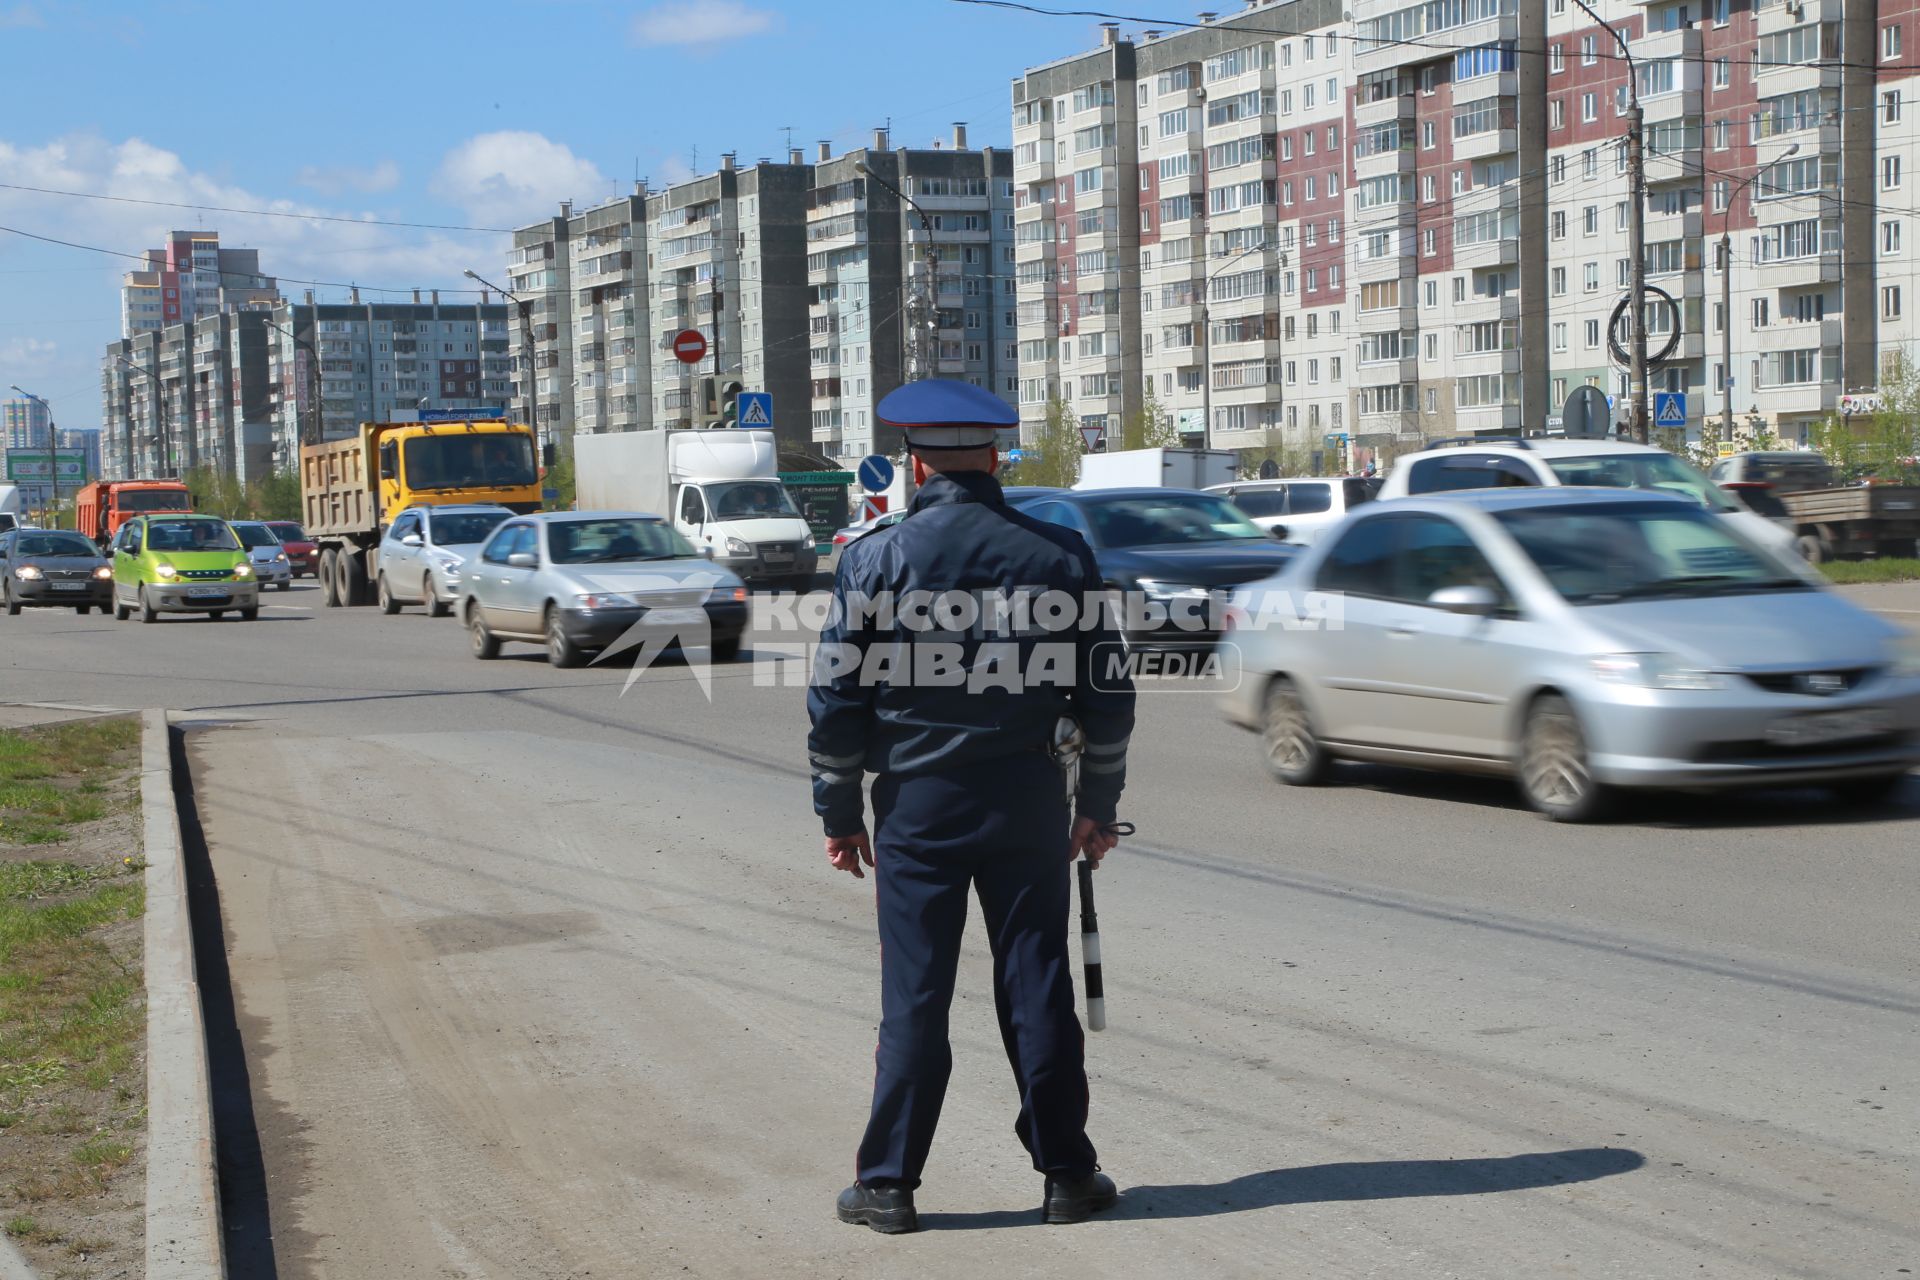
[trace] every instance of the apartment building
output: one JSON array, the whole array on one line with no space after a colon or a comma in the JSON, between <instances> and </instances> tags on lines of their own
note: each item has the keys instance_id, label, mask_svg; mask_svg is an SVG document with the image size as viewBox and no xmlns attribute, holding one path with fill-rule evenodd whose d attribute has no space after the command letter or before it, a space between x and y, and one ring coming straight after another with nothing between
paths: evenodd
<instances>
[{"instance_id":1,"label":"apartment building","mask_svg":"<svg viewBox=\"0 0 1920 1280\"><path fill-rule=\"evenodd\" d=\"M9 449L46 448L49 442L52 423L50 411L44 402L31 398L11 397L0 403L0 446Z\"/></svg>"},{"instance_id":2,"label":"apartment building","mask_svg":"<svg viewBox=\"0 0 1920 1280\"><path fill-rule=\"evenodd\" d=\"M1552 429L1567 393L1584 382L1604 388L1627 417L1626 373L1608 343L1630 276L1625 117L1634 96L1644 110L1647 189L1645 260L1655 295L1646 320L1656 363L1652 389L1685 393L1685 430L1696 439L1731 402L1736 429L1797 438L1911 347L1906 190L1919 159L1909 32L1916 0L1847 8L1838 0L1595 4L1633 53L1633 80L1613 34L1567 0L1357 0L1351 5L1257 2L1174 35L1125 38L1110 24L1094 51L1030 71L1013 83L1021 418L1029 434L1059 396L1083 425L1113 432L1146 390L1184 437L1229 447L1274 440L1311 451L1336 436L1365 451L1444 435Z\"/></svg>"},{"instance_id":3,"label":"apartment building","mask_svg":"<svg viewBox=\"0 0 1920 1280\"><path fill-rule=\"evenodd\" d=\"M646 250L646 188L640 184L633 193L571 215L567 226L569 307L556 322L572 326L571 398L573 431L590 434L635 429L649 418L653 357L647 338L648 264Z\"/></svg>"},{"instance_id":4,"label":"apartment building","mask_svg":"<svg viewBox=\"0 0 1920 1280\"><path fill-rule=\"evenodd\" d=\"M557 215L514 231L508 259L508 288L514 312L508 338L515 412L530 418L542 443L573 436L575 429L574 371L571 269L572 203L562 200Z\"/></svg>"},{"instance_id":5,"label":"apartment building","mask_svg":"<svg viewBox=\"0 0 1920 1280\"><path fill-rule=\"evenodd\" d=\"M269 305L279 299L276 279L261 273L257 250L221 248L217 231L175 231L168 234L166 247L147 251L147 268L124 273L122 288L123 337L158 330L224 310Z\"/></svg>"},{"instance_id":6,"label":"apartment building","mask_svg":"<svg viewBox=\"0 0 1920 1280\"><path fill-rule=\"evenodd\" d=\"M872 145L835 157L822 143L809 200L806 271L811 303L807 317L811 382L811 438L820 453L849 461L874 452L897 452L901 441L874 418L874 405L916 375L963 379L1015 401L1017 384L1012 156L1005 151L968 149L964 123L955 125L950 148L892 148L885 130L876 130Z\"/></svg>"}]
</instances>

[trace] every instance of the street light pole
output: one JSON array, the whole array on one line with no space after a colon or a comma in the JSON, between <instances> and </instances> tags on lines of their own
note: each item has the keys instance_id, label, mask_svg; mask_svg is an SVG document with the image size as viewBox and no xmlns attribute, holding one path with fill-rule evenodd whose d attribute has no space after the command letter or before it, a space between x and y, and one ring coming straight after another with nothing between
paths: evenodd
<instances>
[{"instance_id":1,"label":"street light pole","mask_svg":"<svg viewBox=\"0 0 1920 1280\"><path fill-rule=\"evenodd\" d=\"M59 472L59 446L57 426L54 420L50 403L42 397L27 391L15 384L10 389L31 401L36 401L46 410L48 417L48 432L53 526L57 527L60 491Z\"/></svg>"},{"instance_id":2,"label":"street light pole","mask_svg":"<svg viewBox=\"0 0 1920 1280\"><path fill-rule=\"evenodd\" d=\"M1729 229L1729 221L1734 202L1742 192L1776 165L1797 153L1801 147L1796 142L1774 159L1734 185L1722 214L1722 234L1717 247L1722 277L1721 291L1722 313L1722 398L1721 431L1723 443L1731 444L1733 437L1731 398L1733 385L1731 359L1731 268L1732 260Z\"/></svg>"},{"instance_id":3,"label":"street light pole","mask_svg":"<svg viewBox=\"0 0 1920 1280\"><path fill-rule=\"evenodd\" d=\"M1581 9L1614 37L1626 62L1628 81L1627 135L1626 139L1630 202L1630 400L1630 432L1636 443L1648 443L1650 434L1645 306L1646 291L1645 242L1646 185L1642 107L1638 96L1637 66L1623 32L1600 17L1585 0L1574 0Z\"/></svg>"},{"instance_id":4,"label":"street light pole","mask_svg":"<svg viewBox=\"0 0 1920 1280\"><path fill-rule=\"evenodd\" d=\"M536 372L531 319L531 303L479 276L470 269L462 273L468 278L512 301L516 305L521 323L525 361L526 378L523 391L523 405L528 425L532 427L538 437L542 431L537 419L537 402L534 386Z\"/></svg>"},{"instance_id":5,"label":"street light pole","mask_svg":"<svg viewBox=\"0 0 1920 1280\"><path fill-rule=\"evenodd\" d=\"M308 377L312 409L306 422L299 422L296 409L296 431L297 443L302 445L323 443L324 434L319 363L317 350L312 342L303 340L294 331L268 318L265 323L288 337L299 348L305 348L309 358Z\"/></svg>"},{"instance_id":6,"label":"street light pole","mask_svg":"<svg viewBox=\"0 0 1920 1280\"><path fill-rule=\"evenodd\" d=\"M158 461L160 470L169 473L159 478L178 478L171 473L178 469L173 464L170 415L164 388L157 372L151 368L137 364L125 356L115 353L115 357L130 368L147 376L152 383L160 450Z\"/></svg>"},{"instance_id":7,"label":"street light pole","mask_svg":"<svg viewBox=\"0 0 1920 1280\"><path fill-rule=\"evenodd\" d=\"M917 215L927 239L927 278L924 295L916 288L916 295L925 299L914 307L916 316L912 334L913 344L914 373L907 381L919 380L932 376L932 335L937 314L937 288L938 250L930 217L919 204L883 176L875 172L863 161L855 161L855 172L874 181L891 193Z\"/></svg>"},{"instance_id":8,"label":"street light pole","mask_svg":"<svg viewBox=\"0 0 1920 1280\"><path fill-rule=\"evenodd\" d=\"M1252 253L1263 251L1267 246L1263 244L1244 249L1235 254L1214 271L1203 274L1200 293L1201 309L1201 356L1203 407L1202 448L1212 449L1213 433L1211 415L1210 285L1212 280L1242 258ZM1203 229L1202 263L1207 262L1210 252L1209 242ZM1278 263L1284 267L1289 259L1284 252L1278 255Z\"/></svg>"}]
</instances>

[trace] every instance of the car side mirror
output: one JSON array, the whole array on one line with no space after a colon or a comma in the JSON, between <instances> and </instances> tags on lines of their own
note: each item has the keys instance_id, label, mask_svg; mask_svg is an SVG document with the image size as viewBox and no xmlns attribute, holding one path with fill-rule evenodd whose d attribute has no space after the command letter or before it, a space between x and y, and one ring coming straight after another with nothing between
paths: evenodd
<instances>
[{"instance_id":1,"label":"car side mirror","mask_svg":"<svg viewBox=\"0 0 1920 1280\"><path fill-rule=\"evenodd\" d=\"M1461 615L1481 617L1488 617L1497 612L1500 603L1497 594L1487 587L1474 585L1463 585L1443 588L1432 593L1427 602L1430 606Z\"/></svg>"},{"instance_id":2,"label":"car side mirror","mask_svg":"<svg viewBox=\"0 0 1920 1280\"><path fill-rule=\"evenodd\" d=\"M401 545L411 548L417 548L424 545L424 541L421 535L411 533L403 536L400 540Z\"/></svg>"},{"instance_id":3,"label":"car side mirror","mask_svg":"<svg viewBox=\"0 0 1920 1280\"><path fill-rule=\"evenodd\" d=\"M507 559L507 564L512 567L532 569L539 567L537 554L525 552L516 552L509 555Z\"/></svg>"},{"instance_id":4,"label":"car side mirror","mask_svg":"<svg viewBox=\"0 0 1920 1280\"><path fill-rule=\"evenodd\" d=\"M1271 537L1278 541L1285 542L1288 536L1288 531L1285 525L1276 524L1269 527L1268 531Z\"/></svg>"}]
</instances>

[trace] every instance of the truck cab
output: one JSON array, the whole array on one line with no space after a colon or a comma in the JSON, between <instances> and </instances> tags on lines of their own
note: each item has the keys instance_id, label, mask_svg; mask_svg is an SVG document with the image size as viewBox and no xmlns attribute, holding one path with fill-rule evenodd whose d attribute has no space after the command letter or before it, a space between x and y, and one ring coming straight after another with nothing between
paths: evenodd
<instances>
[{"instance_id":1,"label":"truck cab","mask_svg":"<svg viewBox=\"0 0 1920 1280\"><path fill-rule=\"evenodd\" d=\"M522 514L540 509L540 479L531 432L524 427L503 423L454 423L388 426L377 433L380 522L383 527L412 505L498 504Z\"/></svg>"},{"instance_id":2,"label":"truck cab","mask_svg":"<svg viewBox=\"0 0 1920 1280\"><path fill-rule=\"evenodd\" d=\"M193 505L191 495L186 485L177 481L149 480L97 481L84 486L75 497L77 527L104 548L111 543L124 525L141 514L191 513Z\"/></svg>"},{"instance_id":3,"label":"truck cab","mask_svg":"<svg viewBox=\"0 0 1920 1280\"><path fill-rule=\"evenodd\" d=\"M716 563L726 566L747 580L786 580L798 585L810 583L817 564L817 548L810 528L785 488L775 477L692 479L676 483L674 522L679 532Z\"/></svg>"}]
</instances>

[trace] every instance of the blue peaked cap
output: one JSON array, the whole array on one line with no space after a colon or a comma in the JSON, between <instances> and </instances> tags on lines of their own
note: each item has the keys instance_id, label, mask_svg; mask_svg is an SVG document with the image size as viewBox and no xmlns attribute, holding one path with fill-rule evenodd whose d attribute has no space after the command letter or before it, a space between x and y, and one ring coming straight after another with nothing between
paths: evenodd
<instances>
[{"instance_id":1,"label":"blue peaked cap","mask_svg":"<svg viewBox=\"0 0 1920 1280\"><path fill-rule=\"evenodd\" d=\"M965 450L996 444L999 430L1018 426L1018 413L997 394L970 383L948 379L930 379L905 384L885 397L876 408L877 420L904 430L909 447L936 450Z\"/></svg>"}]
</instances>

